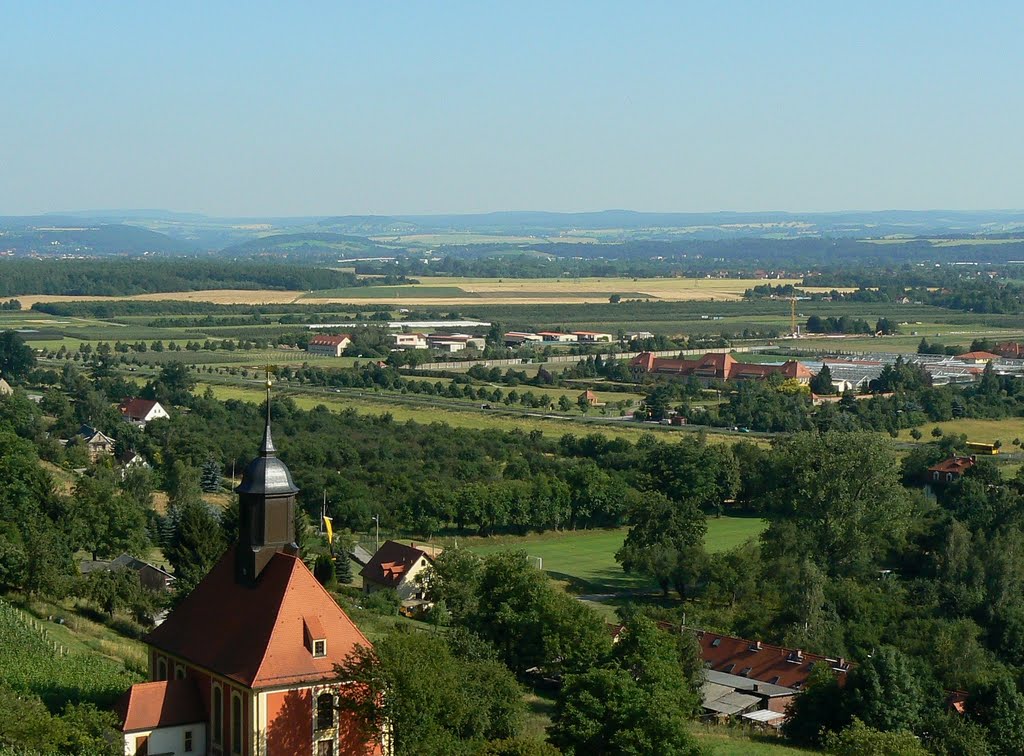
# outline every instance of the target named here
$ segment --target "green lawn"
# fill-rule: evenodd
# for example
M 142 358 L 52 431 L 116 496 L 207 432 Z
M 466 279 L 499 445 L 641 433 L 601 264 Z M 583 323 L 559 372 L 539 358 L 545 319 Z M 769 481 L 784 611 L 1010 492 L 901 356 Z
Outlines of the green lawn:
M 625 574 L 614 558 L 614 554 L 621 546 L 627 532 L 627 528 L 577 531 L 540 534 L 522 537 L 469 538 L 464 543 L 479 554 L 486 554 L 509 548 L 523 548 L 531 556 L 541 557 L 544 569 L 557 578 L 569 579 L 579 591 L 598 593 L 650 588 L 650 582 L 639 576 Z M 709 518 L 706 545 L 709 551 L 715 552 L 727 550 L 759 535 L 765 526 L 764 521 L 756 518 L 736 517 Z
M 815 752 L 791 746 L 780 738 L 768 735 L 747 734 L 739 730 L 724 726 L 695 724 L 691 728 L 694 736 L 709 756 L 802 756 Z

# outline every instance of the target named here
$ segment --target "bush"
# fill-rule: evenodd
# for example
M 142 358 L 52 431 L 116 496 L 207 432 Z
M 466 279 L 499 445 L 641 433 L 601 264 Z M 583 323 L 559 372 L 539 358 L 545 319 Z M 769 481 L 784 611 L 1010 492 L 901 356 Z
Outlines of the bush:
M 375 591 L 367 595 L 363 601 L 362 604 L 365 609 L 385 616 L 396 616 L 401 605 L 401 600 L 395 591 L 387 589 Z

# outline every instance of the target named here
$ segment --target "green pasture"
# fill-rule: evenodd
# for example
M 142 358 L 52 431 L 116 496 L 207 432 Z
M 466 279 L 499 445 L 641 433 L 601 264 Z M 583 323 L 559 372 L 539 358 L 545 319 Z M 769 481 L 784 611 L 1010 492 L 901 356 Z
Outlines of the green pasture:
M 616 529 L 550 532 L 520 537 L 469 538 L 462 542 L 477 553 L 486 554 L 510 548 L 524 549 L 531 557 L 540 557 L 543 561 L 543 569 L 557 578 L 568 579 L 583 592 L 609 592 L 649 588 L 651 583 L 643 577 L 624 573 L 613 557 L 625 540 L 627 528 Z M 751 538 L 756 538 L 767 525 L 762 519 L 750 517 L 709 518 L 705 545 L 710 552 L 726 551 L 737 546 Z
M 985 443 L 993 443 L 998 440 L 1002 442 L 1001 454 L 996 456 L 1004 456 L 1008 453 L 1019 452 L 1018 448 L 1012 444 L 1014 439 L 1024 439 L 1024 418 L 1017 417 L 999 419 L 971 419 L 963 418 L 942 422 L 925 424 L 919 428 L 923 435 L 921 443 L 936 440 L 930 435 L 933 427 L 939 427 L 945 435 L 956 434 L 965 434 L 970 441 Z M 913 442 L 909 429 L 899 431 L 899 440 Z

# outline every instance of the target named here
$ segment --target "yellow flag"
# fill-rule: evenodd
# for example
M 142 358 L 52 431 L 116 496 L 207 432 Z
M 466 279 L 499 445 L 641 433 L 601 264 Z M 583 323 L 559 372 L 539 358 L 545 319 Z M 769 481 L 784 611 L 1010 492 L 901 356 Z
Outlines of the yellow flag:
M 324 514 L 323 518 L 328 537 L 328 542 L 333 544 L 333 534 L 332 519 Z

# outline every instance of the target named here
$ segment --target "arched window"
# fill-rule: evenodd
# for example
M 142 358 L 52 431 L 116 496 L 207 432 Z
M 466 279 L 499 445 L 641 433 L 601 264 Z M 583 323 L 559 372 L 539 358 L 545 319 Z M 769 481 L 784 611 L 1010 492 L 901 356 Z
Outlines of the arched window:
M 334 726 L 334 697 L 330 692 L 320 694 L 317 698 L 316 719 L 316 729 L 321 730 L 328 729 Z
M 218 745 L 222 744 L 223 732 L 223 711 L 222 690 L 219 685 L 214 685 L 212 692 L 212 698 L 211 702 L 212 714 L 212 740 L 214 744 Z
M 243 731 L 242 712 L 242 701 L 240 695 L 232 693 L 231 720 L 231 727 L 232 739 L 231 748 L 233 754 L 242 754 L 242 735 Z
M 157 675 L 156 679 L 159 681 L 167 680 L 167 663 L 165 659 L 161 658 L 157 662 Z

